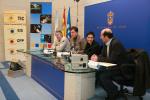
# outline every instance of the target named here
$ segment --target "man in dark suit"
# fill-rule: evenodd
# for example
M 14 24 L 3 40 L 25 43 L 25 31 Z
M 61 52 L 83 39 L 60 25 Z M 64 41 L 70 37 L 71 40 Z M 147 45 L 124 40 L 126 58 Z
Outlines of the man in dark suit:
M 106 100 L 116 100 L 117 97 L 119 93 L 117 87 L 113 82 L 113 78 L 117 77 L 118 76 L 122 75 L 120 67 L 121 64 L 130 63 L 129 58 L 128 60 L 127 54 L 125 49 L 121 43 L 120 41 L 113 37 L 113 34 L 111 29 L 107 28 L 106 28 L 102 30 L 100 34 L 100 37 L 104 44 L 101 55 L 98 57 L 95 55 L 94 54 L 91 58 L 91 60 L 95 61 L 108 62 L 112 63 L 117 64 L 117 66 L 110 68 L 106 69 L 108 70 L 100 71 L 99 74 L 98 79 L 100 82 L 100 84 L 104 89 L 107 93 L 108 96 L 107 96 Z

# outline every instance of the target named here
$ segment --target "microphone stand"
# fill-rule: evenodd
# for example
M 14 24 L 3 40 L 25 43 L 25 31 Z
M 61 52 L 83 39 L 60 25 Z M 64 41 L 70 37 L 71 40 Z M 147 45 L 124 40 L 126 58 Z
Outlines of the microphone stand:
M 78 27 L 78 21 L 79 23 L 78 16 L 78 10 L 79 12 L 78 8 L 78 4 L 80 0 L 75 0 L 77 3 L 77 18 L 76 23 L 77 21 L 76 25 L 77 24 L 76 26 Z
M 56 44 L 54 50 L 53 54 L 56 60 L 57 53 L 56 50 Z

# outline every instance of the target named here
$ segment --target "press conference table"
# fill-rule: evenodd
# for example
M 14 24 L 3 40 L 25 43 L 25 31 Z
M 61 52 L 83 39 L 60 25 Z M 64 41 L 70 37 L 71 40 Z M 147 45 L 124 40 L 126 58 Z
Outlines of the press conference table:
M 52 94 L 59 100 L 86 100 L 94 95 L 95 91 L 95 70 L 89 68 L 87 69 L 72 69 L 72 65 L 66 59 L 62 58 L 58 58 L 51 55 L 44 55 L 42 51 L 30 51 L 24 52 L 20 51 L 17 53 L 20 53 L 24 55 L 26 60 L 24 64 L 25 64 L 25 71 L 27 75 L 28 76 L 32 78 L 36 81 Z

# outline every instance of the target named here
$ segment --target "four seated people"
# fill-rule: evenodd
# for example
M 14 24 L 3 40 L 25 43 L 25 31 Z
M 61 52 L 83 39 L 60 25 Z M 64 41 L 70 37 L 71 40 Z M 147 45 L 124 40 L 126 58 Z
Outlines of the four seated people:
M 122 76 L 123 76 L 126 74 L 131 75 L 129 74 L 134 75 L 132 74 L 127 72 L 129 71 L 124 72 L 124 68 L 123 70 L 120 66 L 123 64 L 133 64 L 134 62 L 133 60 L 128 57 L 126 50 L 122 44 L 118 39 L 113 36 L 113 33 L 111 29 L 107 28 L 103 29 L 100 34 L 100 38 L 102 41 L 104 43 L 102 49 L 99 44 L 94 40 L 95 36 L 93 32 L 88 32 L 86 36 L 86 39 L 81 39 L 80 35 L 78 33 L 78 28 L 74 26 L 72 26 L 71 29 L 71 36 L 70 40 L 64 37 L 63 36 L 61 31 L 56 31 L 55 35 L 57 39 L 56 40 L 53 44 L 52 48 L 54 48 L 58 51 L 76 51 L 76 53 L 80 53 L 87 54 L 90 61 L 91 60 L 97 62 L 105 62 L 117 64 L 117 66 L 115 66 L 106 70 L 100 70 L 96 72 L 96 81 L 99 81 L 99 85 L 107 92 L 107 96 L 106 100 L 116 100 L 117 98 L 120 94 L 118 90 L 118 88 L 114 83 L 113 81 L 115 77 Z M 131 70 L 130 68 L 127 70 Z

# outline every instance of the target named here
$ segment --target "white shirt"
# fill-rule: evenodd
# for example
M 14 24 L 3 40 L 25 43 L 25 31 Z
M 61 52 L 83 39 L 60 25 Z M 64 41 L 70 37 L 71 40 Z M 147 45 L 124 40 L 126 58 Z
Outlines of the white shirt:
M 112 40 L 111 38 L 106 44 L 107 48 L 107 57 L 109 57 L 109 50 L 110 44 Z
M 62 38 L 59 42 L 56 38 L 56 41 L 53 43 L 52 48 L 55 49 L 57 49 L 55 50 L 61 52 L 68 51 L 70 50 L 70 45 L 69 41 L 66 37 L 62 37 Z

